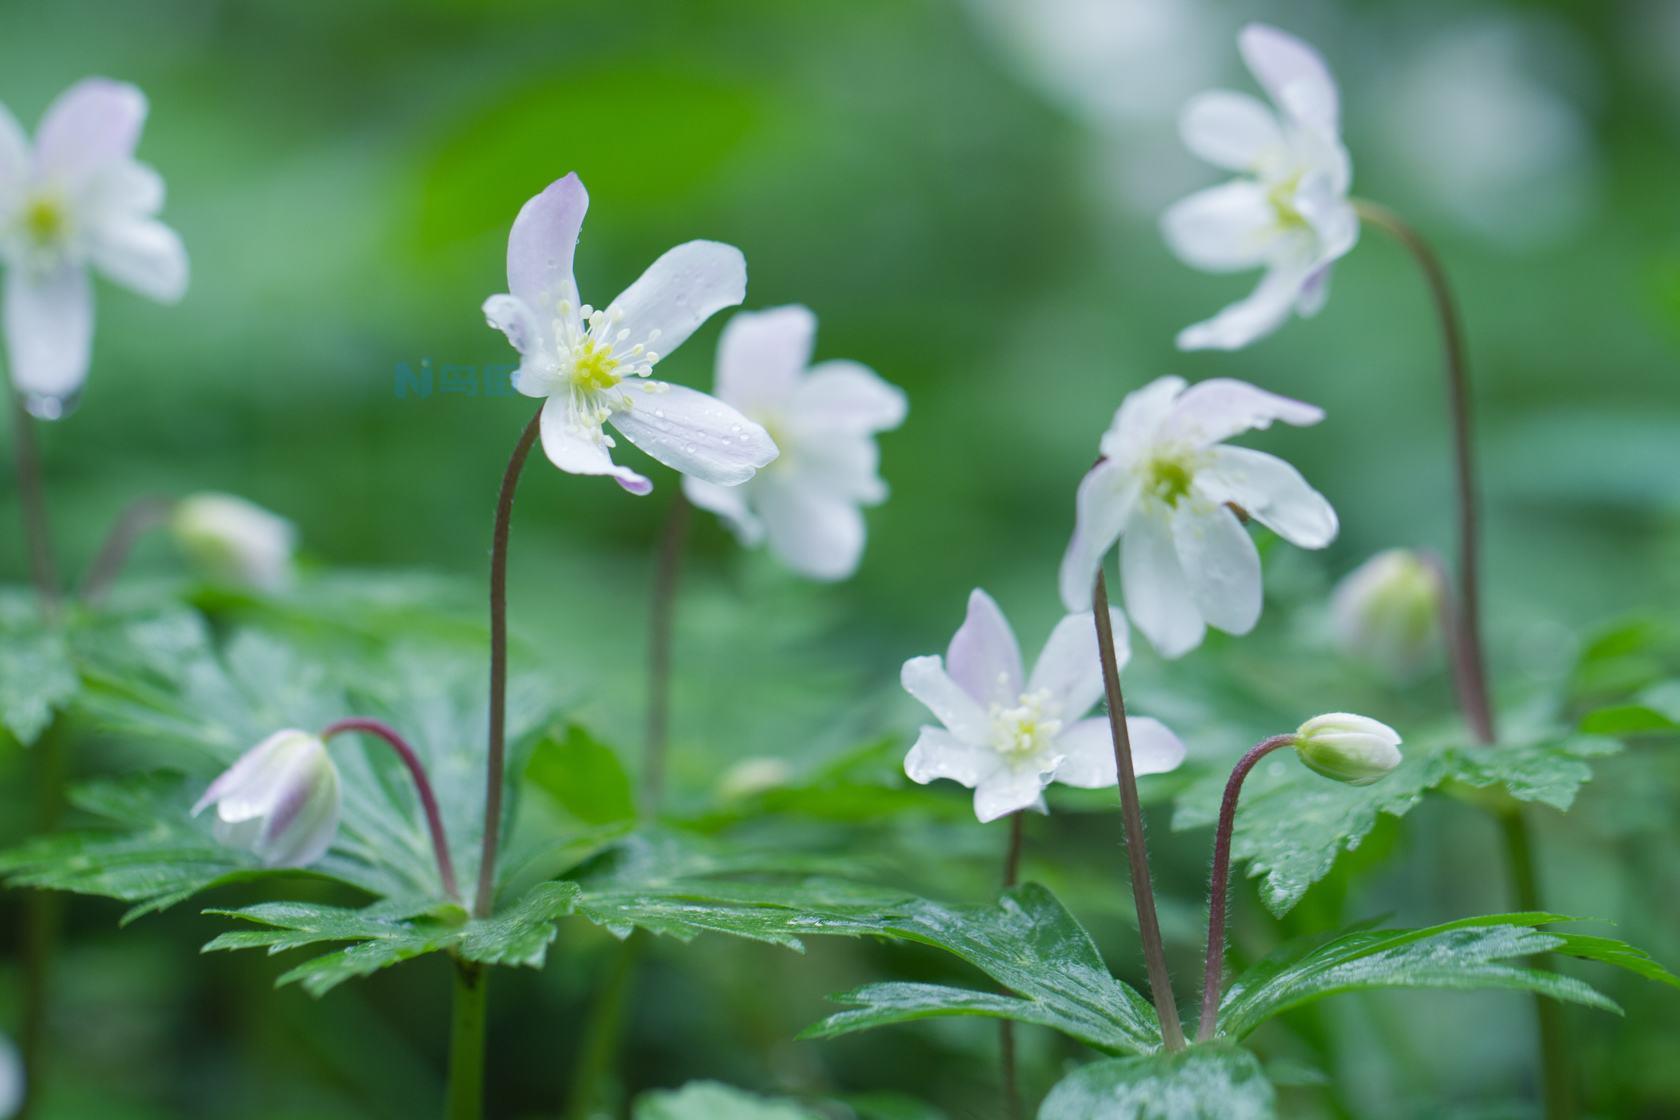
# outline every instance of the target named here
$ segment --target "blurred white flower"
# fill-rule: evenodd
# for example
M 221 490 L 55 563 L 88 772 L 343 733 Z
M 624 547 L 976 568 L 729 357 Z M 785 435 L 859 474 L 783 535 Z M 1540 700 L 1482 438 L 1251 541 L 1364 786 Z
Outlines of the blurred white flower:
M 88 267 L 141 294 L 163 302 L 179 301 L 188 283 L 188 260 L 177 234 L 154 218 L 164 201 L 164 184 L 156 172 L 133 158 L 148 107 L 144 95 L 131 85 L 93 77 L 73 86 L 54 101 L 42 118 L 32 147 L 12 114 L 0 105 L 0 259 L 5 265 L 4 318 L 10 376 L 32 414 L 54 420 L 70 408 L 87 375 L 93 330 L 93 300 Z
M 796 572 L 814 579 L 837 580 L 851 575 L 859 565 L 865 542 L 865 523 L 859 506 L 880 504 L 888 492 L 877 472 L 879 453 L 873 435 L 901 424 L 907 411 L 904 394 L 858 362 L 833 360 L 809 367 L 816 327 L 815 316 L 805 307 L 792 306 L 736 315 L 725 328 L 719 345 L 716 392 L 719 398 L 773 433 L 778 459 L 747 482 L 732 488 L 689 476 L 682 483 L 691 502 L 723 517 L 744 544 L 753 547 L 767 538 L 771 552 Z
M 1411 550 L 1395 549 L 1378 553 L 1342 579 L 1331 598 L 1331 620 L 1337 642 L 1346 653 L 1374 663 L 1397 676 L 1410 676 L 1427 663 L 1438 646 L 1443 589 L 1437 567 Z
M 21 1060 L 9 1039 L 0 1033 L 0 1118 L 15 1116 L 22 1103 L 25 1085 L 25 1076 Z
M 336 836 L 341 810 L 340 778 L 321 738 L 301 730 L 281 730 L 249 750 L 212 783 L 192 810 L 194 817 L 213 804 L 217 806 L 216 836 L 226 845 L 251 850 L 269 867 L 304 867 L 324 856 Z
M 650 480 L 610 458 L 615 442 L 602 428 L 608 421 L 633 444 L 678 472 L 721 485 L 739 485 L 776 457 L 776 447 L 764 429 L 705 393 L 649 379 L 654 365 L 721 308 L 740 304 L 745 292 L 746 266 L 739 249 L 711 241 L 690 241 L 666 252 L 603 310 L 581 303 L 573 273 L 573 255 L 589 200 L 585 188 L 574 172 L 551 185 L 523 206 L 508 236 L 508 294 L 491 296 L 482 307 L 490 324 L 503 332 L 522 358 L 513 385 L 523 395 L 548 398 L 540 422 L 545 454 L 560 469 L 575 474 L 611 476 L 630 493 L 646 494 L 653 488 Z
M 210 578 L 267 591 L 283 589 L 292 579 L 296 532 L 292 523 L 244 499 L 225 493 L 205 492 L 186 497 L 175 504 L 170 520 L 170 532 L 188 561 Z
M 1378 781 L 1400 765 L 1402 758 L 1399 748 L 1402 739 L 1393 729 L 1373 719 L 1348 713 L 1331 713 L 1309 719 L 1297 730 L 1294 746 L 1304 764 L 1323 776 L 1352 785 L 1367 785 Z
M 1360 223 L 1348 198 L 1352 167 L 1339 133 L 1339 96 L 1333 78 L 1319 54 L 1302 41 L 1266 25 L 1250 24 L 1239 34 L 1239 48 L 1249 69 L 1271 98 L 1275 111 L 1248 94 L 1219 90 L 1202 93 L 1187 103 L 1179 120 L 1183 141 L 1196 155 L 1217 166 L 1239 172 L 1239 178 L 1192 195 L 1171 206 L 1162 217 L 1163 234 L 1174 253 L 1191 266 L 1217 272 L 1265 268 L 1260 283 L 1248 297 L 1178 334 L 1180 349 L 1237 349 L 1277 329 L 1292 313 L 1315 315 L 1327 298 L 1330 265 L 1355 245 Z
M 741 760 L 725 771 L 718 784 L 718 793 L 726 800 L 740 800 L 770 791 L 787 784 L 793 775 L 792 768 L 785 759 L 765 756 L 756 756 Z
M 916 657 L 903 665 L 902 686 L 938 718 L 943 727 L 924 726 L 905 762 L 906 775 L 920 784 L 947 777 L 973 789 L 975 814 L 983 823 L 1029 807 L 1045 811 L 1042 791 L 1052 780 L 1086 789 L 1116 785 L 1117 773 L 1107 718 L 1084 718 L 1103 693 L 1102 673 L 1092 613 L 1072 614 L 1057 624 L 1028 677 L 1012 629 L 993 600 L 981 589 L 971 593 L 966 620 L 953 637 L 943 663 L 938 656 Z M 1136 772 L 1141 775 L 1171 771 L 1182 762 L 1186 750 L 1176 736 L 1157 721 L 1146 717 L 1127 717 Z M 1124 618 L 1116 610 L 1112 614 L 1118 664 L 1123 665 L 1129 655 Z
M 1280 421 L 1301 427 L 1323 419 L 1322 410 L 1230 379 L 1213 379 L 1189 388 L 1181 377 L 1163 377 L 1128 395 L 1100 443 L 1103 460 L 1086 475 L 1078 490 L 1075 530 L 1061 567 L 1060 592 L 1069 611 L 1089 604 L 1096 572 L 1116 541 L 1123 538 L 1120 567 L 1126 612 L 1162 655 L 1176 658 L 1200 645 L 1207 625 L 1235 634 L 1247 633 L 1257 622 L 1262 606 L 1261 567 L 1256 547 L 1232 506 L 1301 548 L 1322 548 L 1334 538 L 1338 525 L 1334 509 L 1288 463 L 1266 453 L 1223 445 L 1224 439 Z

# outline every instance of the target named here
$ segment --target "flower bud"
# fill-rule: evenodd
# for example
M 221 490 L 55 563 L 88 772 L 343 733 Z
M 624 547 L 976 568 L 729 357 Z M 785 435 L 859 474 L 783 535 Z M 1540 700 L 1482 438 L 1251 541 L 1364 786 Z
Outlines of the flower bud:
M 290 522 L 237 496 L 205 491 L 177 502 L 171 522 L 172 534 L 188 560 L 210 578 L 272 591 L 283 587 L 290 581 L 296 531 Z
M 1390 727 L 1370 718 L 1347 713 L 1330 713 L 1309 719 L 1297 731 L 1294 746 L 1304 764 L 1321 775 L 1353 785 L 1366 785 L 1378 781 L 1400 764 L 1402 757 L 1399 750 L 1400 736 Z
M 1347 653 L 1370 661 L 1401 677 L 1408 676 L 1420 670 L 1437 646 L 1442 592 L 1438 570 L 1418 553 L 1396 548 L 1376 554 L 1344 578 L 1334 590 L 1331 605 L 1333 630 L 1338 643 Z
M 217 808 L 216 836 L 226 845 L 252 850 L 267 867 L 303 867 L 321 858 L 333 842 L 340 818 L 341 796 L 339 775 L 320 737 L 300 730 L 283 730 L 249 750 L 213 782 L 193 809 L 194 817 L 214 803 Z

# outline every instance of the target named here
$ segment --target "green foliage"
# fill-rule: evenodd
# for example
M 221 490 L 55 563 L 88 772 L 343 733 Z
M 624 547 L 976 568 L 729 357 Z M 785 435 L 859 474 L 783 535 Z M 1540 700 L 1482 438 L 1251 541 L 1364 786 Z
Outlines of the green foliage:
M 692 1082 L 677 1090 L 646 1093 L 638 1099 L 633 1112 L 634 1120 L 822 1120 L 821 1115 L 806 1109 L 791 1101 L 764 1098 L 715 1082 Z
M 1218 1044 L 1203 1044 L 1178 1052 L 1108 1060 L 1085 1065 L 1060 1081 L 1047 1096 L 1038 1112 L 1038 1120 L 1271 1120 L 1275 1115 L 1275 1094 L 1255 1057 L 1244 1049 Z
M 1617 741 L 1592 735 L 1562 735 L 1531 742 L 1508 742 L 1493 746 L 1405 747 L 1402 765 L 1380 782 L 1363 787 L 1327 781 L 1281 753 L 1263 762 L 1247 779 L 1236 820 L 1232 849 L 1233 859 L 1246 865 L 1248 875 L 1261 880 L 1260 893 L 1267 907 L 1280 916 L 1293 907 L 1311 885 L 1329 873 L 1340 852 L 1356 848 L 1383 815 L 1404 816 L 1430 791 L 1455 784 L 1480 789 L 1502 789 L 1512 797 L 1568 810 L 1580 786 L 1591 778 L 1589 759 L 1621 749 Z M 1227 775 L 1214 771 L 1203 776 L 1178 798 L 1173 823 L 1175 831 L 1209 827 L 1215 823 Z
M 553 729 L 535 744 L 526 767 L 526 778 L 533 788 L 543 791 L 577 820 L 594 825 L 604 825 L 633 820 L 636 814 L 635 796 L 630 776 L 615 752 L 579 725 Z
M 1586 733 L 1616 736 L 1628 736 L 1658 734 L 1673 734 L 1680 731 L 1680 681 L 1669 680 L 1643 688 L 1630 702 L 1607 705 L 1589 712 L 1581 721 L 1581 730 Z
M 56 713 L 75 697 L 80 683 L 67 641 L 60 632 L 38 627 L 18 630 L 0 629 L 0 725 L 25 745 L 30 745 L 45 731 Z

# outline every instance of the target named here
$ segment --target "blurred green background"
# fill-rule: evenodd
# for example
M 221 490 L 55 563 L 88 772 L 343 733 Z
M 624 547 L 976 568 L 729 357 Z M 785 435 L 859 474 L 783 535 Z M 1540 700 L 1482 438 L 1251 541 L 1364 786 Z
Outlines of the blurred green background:
M 93 369 L 80 410 L 43 434 L 58 549 L 74 569 L 129 498 L 207 488 L 235 491 L 293 518 L 317 567 L 443 572 L 440 605 L 475 616 L 496 484 L 530 401 L 451 394 L 398 398 L 398 368 L 505 364 L 511 354 L 477 307 L 502 286 L 506 230 L 523 200 L 575 169 L 593 200 L 576 261 L 584 298 L 604 303 L 670 244 L 700 236 L 739 244 L 749 263 L 748 307 L 804 302 L 819 314 L 818 356 L 860 359 L 909 392 L 909 421 L 881 441 L 892 499 L 872 514 L 864 568 L 840 587 L 803 586 L 705 522 L 696 538 L 679 625 L 675 748 L 679 795 L 700 796 L 735 759 L 769 754 L 805 763 L 885 730 L 908 738 L 915 710 L 892 689 L 902 659 L 943 646 L 973 585 L 993 591 L 1033 647 L 1057 616 L 1054 571 L 1072 525 L 1072 490 L 1122 394 L 1163 373 L 1240 377 L 1327 408 L 1323 426 L 1253 438 L 1294 461 L 1343 513 L 1343 535 L 1324 556 L 1274 556 L 1273 592 L 1304 601 L 1379 547 L 1451 544 L 1437 333 L 1411 262 L 1374 232 L 1337 268 L 1327 310 L 1237 354 L 1177 354 L 1173 334 L 1245 292 L 1254 278 L 1203 276 L 1173 260 L 1154 229 L 1166 202 L 1217 177 L 1177 150 L 1171 120 L 1185 97 L 1211 83 L 1251 90 L 1233 45 L 1241 21 L 1263 17 L 1320 45 L 1340 79 L 1357 191 L 1407 213 L 1442 250 L 1468 324 L 1487 501 L 1488 628 L 1504 694 L 1515 699 L 1564 673 L 1587 626 L 1672 607 L 1680 590 L 1680 78 L 1680 11 L 1673 3 L 1218 3 L 1211 0 L 764 0 L 585 3 L 291 2 L 0 3 L 0 97 L 26 125 L 75 78 L 98 73 L 137 82 L 152 100 L 140 155 L 169 181 L 168 220 L 192 254 L 193 288 L 174 310 L 102 285 Z M 442 966 L 403 969 L 316 1006 L 294 990 L 268 997 L 269 963 L 193 957 L 204 920 L 177 914 L 117 937 L 113 907 L 85 906 L 68 975 L 83 1027 L 61 1116 L 410 1116 L 431 1110 Z M 907 951 L 818 946 L 809 960 L 706 942 L 648 966 L 630 1031 L 637 1086 L 711 1075 L 765 1087 L 915 1090 L 962 1116 L 988 1116 L 989 1028 L 965 1023 L 826 1045 L 789 1041 L 835 991 L 886 968 L 950 967 Z M 638 742 L 651 551 L 677 482 L 660 468 L 646 500 L 537 461 L 523 482 L 512 557 L 514 626 L 609 742 Z M 1528 1072 L 1527 1005 L 1513 997 L 1355 999 L 1321 1026 L 1350 1040 L 1337 1074 L 1361 1085 L 1329 1114 L 1410 1117 L 1519 1098 Z M 1676 959 L 1676 867 L 1612 863 L 1592 827 L 1642 790 L 1652 843 L 1671 855 L 1680 811 L 1649 783 L 1650 762 L 1622 760 L 1546 847 L 1556 910 L 1623 919 L 1623 935 Z M 581 1010 L 606 956 L 584 937 L 496 1025 L 499 1115 L 552 1115 Z M 1675 1003 L 1654 995 L 1625 1023 L 1574 1015 L 1604 1115 L 1680 1114 L 1680 1073 L 1645 1067 L 1680 1042 Z M 1389 869 L 1365 914 L 1445 897 L 1437 918 L 1500 905 L 1485 836 L 1430 809 L 1409 820 L 1410 870 Z M 1074 912 L 1116 923 L 1122 908 L 1114 820 L 1100 816 L 1053 832 L 1090 870 Z M 959 820 L 935 841 L 983 887 L 1002 835 Z M 1198 723 L 1171 670 L 1139 652 L 1135 705 Z M 660 366 L 673 381 L 709 387 L 716 322 Z M 26 580 L 10 473 L 0 493 L 0 583 Z M 1254 646 L 1322 619 L 1273 607 Z M 1202 838 L 1158 858 L 1197 882 Z M 174 570 L 165 542 L 139 551 L 136 575 Z M 1068 1055 L 1029 1036 L 1038 1081 Z M 1193 888 L 1179 897 L 1187 949 L 1201 900 Z M 1242 744 L 1202 740 L 1192 755 L 1224 758 Z

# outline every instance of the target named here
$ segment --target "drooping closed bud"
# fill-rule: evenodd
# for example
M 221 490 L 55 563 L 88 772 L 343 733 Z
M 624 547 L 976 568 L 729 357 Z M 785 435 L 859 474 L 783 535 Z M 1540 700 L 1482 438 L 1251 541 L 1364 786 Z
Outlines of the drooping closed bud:
M 333 843 L 340 819 L 341 795 L 339 775 L 320 737 L 304 731 L 290 729 L 276 733 L 245 753 L 211 784 L 192 811 L 195 816 L 214 803 L 217 812 L 216 835 L 225 845 L 252 850 L 267 867 L 302 867 L 317 861 Z
M 1297 731 L 1294 746 L 1304 764 L 1321 775 L 1353 785 L 1366 785 L 1378 781 L 1399 765 L 1402 759 L 1399 749 L 1401 738 L 1393 729 L 1375 719 L 1347 713 L 1330 713 L 1309 719 Z
M 1378 553 L 1345 577 L 1336 588 L 1331 601 L 1332 622 L 1337 642 L 1345 652 L 1376 664 L 1400 677 L 1418 672 L 1438 646 L 1443 588 L 1438 570 L 1426 558 L 1411 550 L 1395 549 Z
M 177 503 L 171 522 L 171 531 L 187 560 L 211 578 L 269 591 L 281 589 L 290 581 L 296 534 L 292 523 L 242 498 L 224 493 L 206 492 L 187 497 Z

